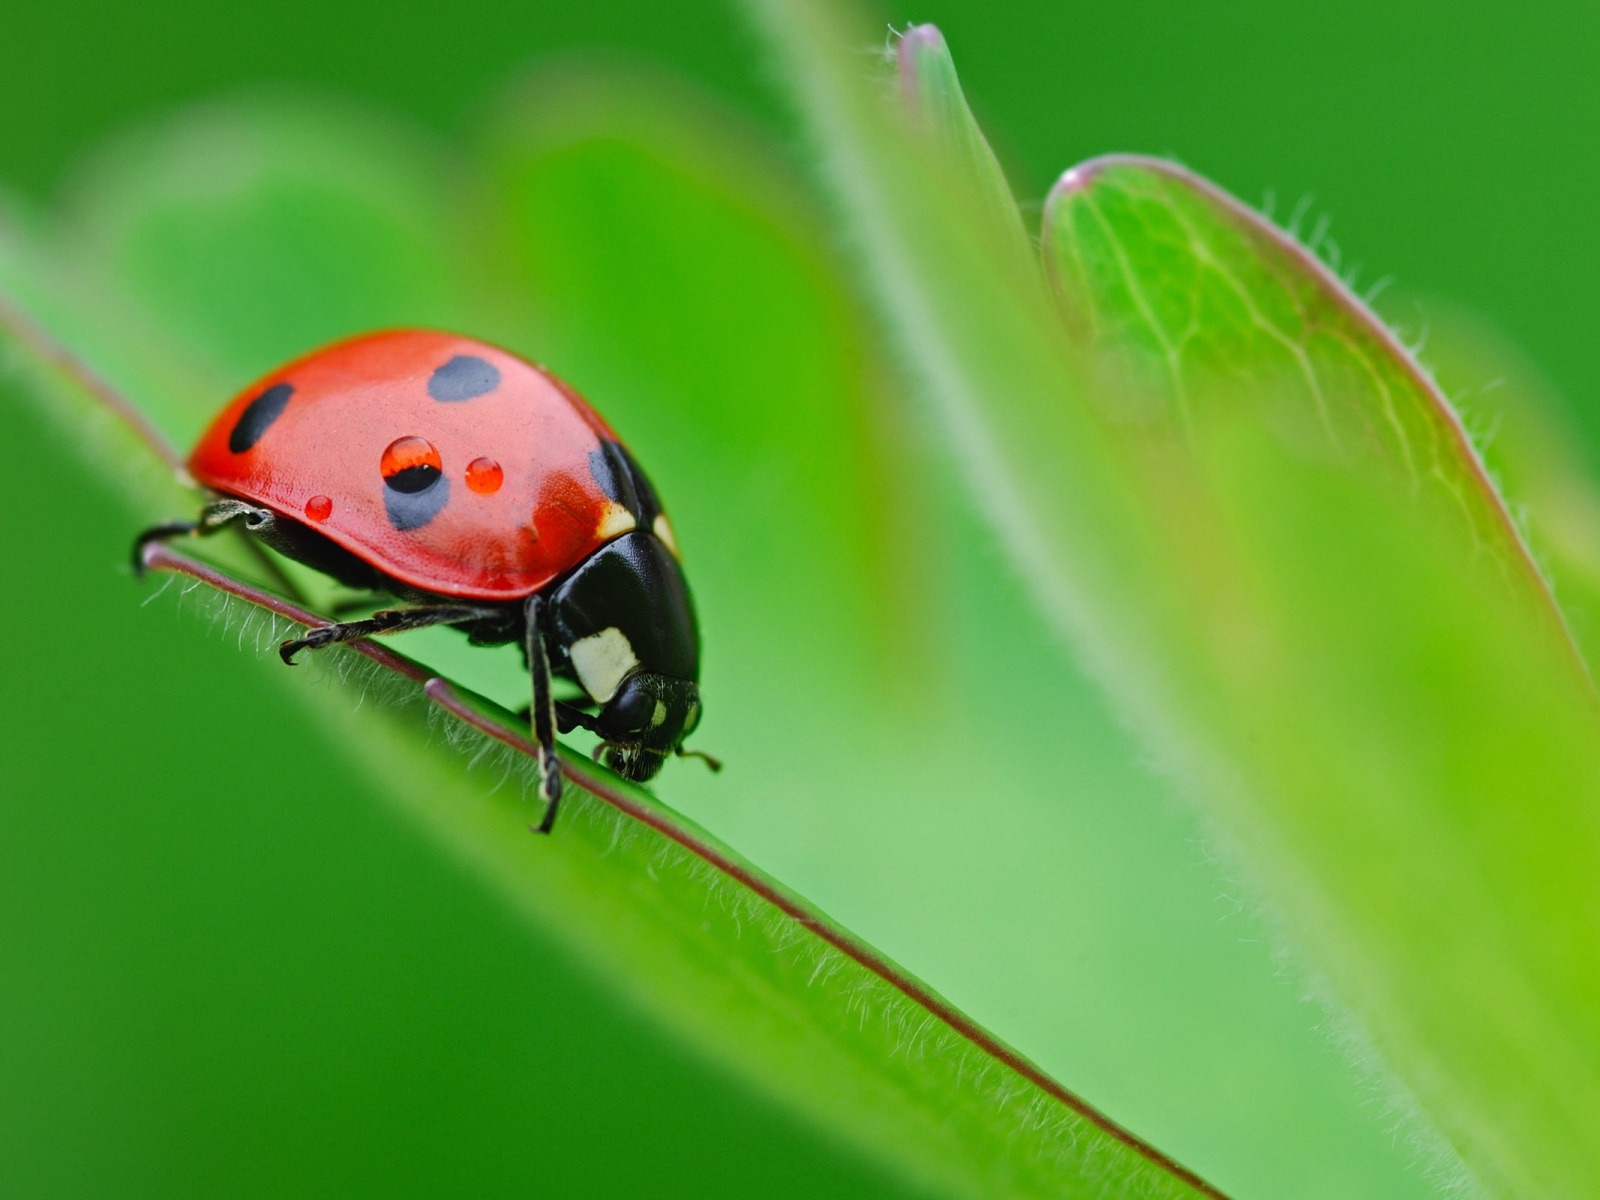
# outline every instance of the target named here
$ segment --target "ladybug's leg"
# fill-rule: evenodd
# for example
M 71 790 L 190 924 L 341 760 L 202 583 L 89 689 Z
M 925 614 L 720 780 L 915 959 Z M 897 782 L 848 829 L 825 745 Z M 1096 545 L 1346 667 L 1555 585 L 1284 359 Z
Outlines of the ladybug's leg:
M 216 532 L 242 518 L 247 528 L 254 531 L 266 527 L 273 519 L 272 511 L 233 499 L 219 499 L 208 504 L 202 509 L 198 520 L 191 522 L 172 521 L 159 524 L 143 531 L 135 540 L 132 559 L 135 575 L 142 575 L 144 571 L 143 551 L 151 543 L 188 535 L 205 536 Z
M 577 728 L 581 728 L 602 736 L 597 716 L 567 702 L 558 700 L 554 702 L 557 734 L 566 734 Z M 521 721 L 531 723 L 532 715 L 532 706 L 528 705 L 519 710 L 516 714 Z
M 529 596 L 526 606 L 526 653 L 532 685 L 531 734 L 538 747 L 539 792 L 547 807 L 537 832 L 549 833 L 555 820 L 561 795 L 562 781 L 556 750 L 556 706 L 553 696 L 551 671 L 540 622 L 540 597 Z
M 495 610 L 463 605 L 436 605 L 404 609 L 382 610 L 363 620 L 339 623 L 310 630 L 304 637 L 286 641 L 280 645 L 280 656 L 287 665 L 294 665 L 294 656 L 303 650 L 314 650 L 357 639 L 439 625 L 461 624 L 498 615 Z
M 556 701 L 555 706 L 557 729 L 559 733 L 566 733 L 576 728 L 581 728 L 603 736 L 597 717 L 569 703 Z

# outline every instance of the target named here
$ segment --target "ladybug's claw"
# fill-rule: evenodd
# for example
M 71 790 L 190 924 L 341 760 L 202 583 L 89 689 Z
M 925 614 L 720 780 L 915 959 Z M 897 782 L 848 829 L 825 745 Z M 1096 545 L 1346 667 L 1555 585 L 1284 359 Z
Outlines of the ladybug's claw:
M 697 758 L 703 761 L 713 773 L 718 773 L 722 770 L 723 764 L 721 759 L 703 751 L 686 749 L 680 745 L 674 751 L 676 756 L 684 758 Z
M 304 649 L 318 649 L 327 642 L 317 643 L 310 637 L 305 638 L 294 639 L 283 642 L 279 648 L 280 656 L 284 664 L 291 667 L 297 665 L 294 656 Z

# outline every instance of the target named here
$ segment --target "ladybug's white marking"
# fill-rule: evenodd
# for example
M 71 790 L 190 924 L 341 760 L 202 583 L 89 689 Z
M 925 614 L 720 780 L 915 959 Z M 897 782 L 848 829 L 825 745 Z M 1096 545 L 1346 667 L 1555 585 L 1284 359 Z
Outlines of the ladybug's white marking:
M 653 524 L 653 531 L 659 540 L 663 542 L 676 558 L 678 555 L 678 550 L 672 530 L 665 514 L 658 514 Z
M 640 664 L 626 636 L 617 627 L 609 627 L 573 643 L 568 652 L 579 681 L 591 698 L 602 704 L 611 701 L 622 681 L 638 668 Z
M 596 532 L 596 538 L 603 540 L 608 540 L 634 529 L 637 523 L 632 513 L 621 505 L 613 502 L 608 504 Z

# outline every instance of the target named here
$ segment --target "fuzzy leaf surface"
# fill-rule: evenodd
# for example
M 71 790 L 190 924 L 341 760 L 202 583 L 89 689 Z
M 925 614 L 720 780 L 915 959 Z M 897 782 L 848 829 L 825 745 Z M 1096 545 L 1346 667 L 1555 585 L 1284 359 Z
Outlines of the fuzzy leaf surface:
M 393 706 L 353 711 L 352 697 L 379 684 L 358 671 L 355 690 L 293 686 L 315 709 L 318 724 L 367 779 L 528 920 L 678 1036 L 911 1186 L 951 1195 L 1190 1196 L 1204 1186 L 1059 1090 L 1029 1065 L 995 1046 L 979 1051 L 970 1026 L 865 949 L 850 953 L 829 920 L 768 884 L 727 848 L 639 792 L 627 793 L 643 825 L 580 791 L 554 839 L 534 839 L 518 788 L 492 789 L 493 775 L 467 773 L 460 753 L 427 737 L 426 707 L 402 687 Z M 31 324 L 7 327 L 14 350 L 39 367 L 34 383 L 82 422 L 99 409 L 82 373 L 48 367 L 35 327 L 76 347 L 149 411 L 171 443 L 186 444 L 220 395 L 312 341 L 395 320 L 473 327 L 481 319 L 469 299 L 498 256 L 453 253 L 447 212 L 430 186 L 406 187 L 405 153 L 388 156 L 364 124 L 324 126 L 303 146 L 293 134 L 305 119 L 222 114 L 171 131 L 108 167 L 57 237 L 70 251 L 19 245 L 2 282 Z M 740 292 L 740 305 L 771 304 L 753 319 L 759 327 L 810 329 L 838 308 L 815 252 L 796 243 L 736 178 L 706 173 L 704 161 L 652 171 L 658 147 L 609 159 L 618 195 L 648 206 L 652 195 L 697 229 L 742 222 L 743 236 L 766 243 L 762 290 Z M 154 485 L 134 442 L 115 456 L 130 499 L 146 521 L 171 515 L 169 487 Z M 519 776 L 523 760 L 469 734 L 466 747 Z M 560 176 L 540 184 L 556 207 L 582 204 L 562 198 Z M 818 484 L 817 507 L 841 503 Z M 96 263 L 115 264 L 111 279 L 99 278 Z M 506 327 L 503 337 L 513 344 L 529 334 Z

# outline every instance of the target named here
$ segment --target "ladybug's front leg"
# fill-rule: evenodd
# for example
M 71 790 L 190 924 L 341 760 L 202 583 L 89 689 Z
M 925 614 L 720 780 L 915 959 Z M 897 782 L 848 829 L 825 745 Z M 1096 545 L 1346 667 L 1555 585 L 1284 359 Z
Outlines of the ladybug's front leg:
M 132 563 L 135 574 L 142 576 L 145 568 L 143 554 L 147 545 L 182 536 L 206 536 L 216 532 L 239 520 L 243 520 L 247 529 L 259 533 L 272 523 L 274 515 L 271 511 L 236 499 L 219 499 L 208 504 L 202 509 L 198 520 L 192 522 L 178 521 L 165 522 L 144 530 L 134 541 Z
M 562 779 L 556 751 L 556 716 L 550 665 L 541 628 L 539 595 L 532 595 L 526 603 L 526 655 L 531 676 L 532 702 L 530 713 L 531 736 L 538 746 L 539 793 L 547 806 L 537 832 L 549 834 L 555 820 L 562 791 Z
M 294 665 L 294 656 L 303 650 L 316 650 L 331 645 L 384 634 L 396 633 L 439 625 L 457 625 L 498 616 L 495 610 L 470 605 L 431 605 L 405 609 L 382 610 L 363 620 L 338 623 L 310 630 L 304 637 L 286 641 L 280 645 L 280 655 L 286 665 Z

